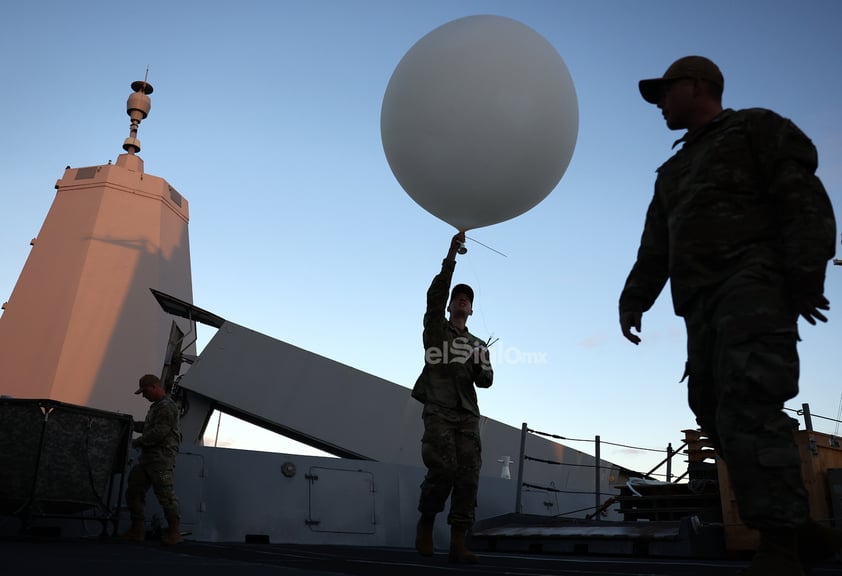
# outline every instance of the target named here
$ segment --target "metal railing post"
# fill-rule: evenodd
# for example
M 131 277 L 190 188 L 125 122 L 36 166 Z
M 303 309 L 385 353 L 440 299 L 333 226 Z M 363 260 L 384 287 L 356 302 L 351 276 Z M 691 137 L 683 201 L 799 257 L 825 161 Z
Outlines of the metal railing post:
M 595 510 L 598 511 L 601 504 L 600 481 L 600 436 L 596 434 L 595 439 Z M 599 520 L 599 514 L 594 515 L 596 519 Z
M 515 513 L 520 514 L 522 510 L 521 491 L 522 491 L 523 473 L 525 457 L 525 447 L 526 435 L 528 431 L 527 423 L 523 422 L 522 426 L 520 444 L 520 448 L 517 477 L 516 490 Z
M 802 407 L 805 425 L 806 430 L 811 432 L 813 431 L 812 420 L 810 411 L 809 404 L 803 402 Z

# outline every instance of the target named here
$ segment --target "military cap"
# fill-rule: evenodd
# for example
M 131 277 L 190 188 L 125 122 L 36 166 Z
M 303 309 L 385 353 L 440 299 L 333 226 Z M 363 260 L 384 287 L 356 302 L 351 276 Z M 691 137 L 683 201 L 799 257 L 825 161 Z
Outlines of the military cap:
M 639 89 L 644 100 L 652 104 L 657 104 L 660 98 L 664 84 L 670 81 L 685 78 L 694 78 L 704 80 L 717 85 L 720 89 L 724 89 L 724 78 L 718 66 L 708 58 L 693 55 L 680 58 L 671 64 L 662 77 L 642 80 L 639 81 Z

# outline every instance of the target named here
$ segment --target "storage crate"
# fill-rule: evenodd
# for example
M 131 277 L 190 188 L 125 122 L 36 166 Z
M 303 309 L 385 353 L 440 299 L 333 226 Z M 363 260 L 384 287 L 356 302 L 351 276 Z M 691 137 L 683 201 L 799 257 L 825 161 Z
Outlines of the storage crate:
M 842 448 L 838 437 L 822 433 L 803 430 L 799 430 L 794 433 L 801 457 L 802 476 L 809 495 L 810 513 L 813 519 L 825 522 L 834 518 L 831 494 L 826 473 L 830 469 L 842 468 Z M 736 552 L 756 549 L 759 543 L 759 536 L 758 532 L 745 526 L 740 519 L 737 506 L 726 467 L 721 459 L 717 458 L 717 468 L 724 527 L 726 551 Z

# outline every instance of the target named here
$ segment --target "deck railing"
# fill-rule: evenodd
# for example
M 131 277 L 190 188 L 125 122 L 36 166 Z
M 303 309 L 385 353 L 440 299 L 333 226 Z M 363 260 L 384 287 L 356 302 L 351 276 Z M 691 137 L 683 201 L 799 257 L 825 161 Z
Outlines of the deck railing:
M 600 512 L 605 510 L 614 500 L 615 496 L 602 492 L 601 483 L 601 472 L 603 468 L 601 460 L 601 447 L 607 445 L 642 451 L 665 453 L 665 457 L 646 473 L 641 473 L 615 465 L 628 477 L 639 477 L 646 480 L 655 480 L 655 476 L 664 478 L 667 483 L 680 483 L 685 480 L 692 480 L 693 473 L 715 456 L 715 451 L 711 442 L 702 430 L 694 429 L 683 430 L 684 438 L 680 446 L 675 450 L 670 442 L 665 449 L 653 449 L 605 441 L 598 435 L 592 439 L 571 438 L 556 434 L 530 429 L 526 423 L 522 423 L 520 449 L 517 472 L 517 486 L 515 506 L 515 513 L 522 513 L 522 493 L 524 488 L 540 489 L 549 492 L 575 494 L 593 494 L 594 500 L 593 511 L 585 516 L 599 518 Z M 581 467 L 593 466 L 594 470 L 594 485 L 592 493 L 579 490 L 562 490 L 552 486 L 542 486 L 531 483 L 524 477 L 525 469 L 524 463 L 528 461 L 549 465 Z M 593 443 L 594 465 L 561 462 L 529 456 L 526 449 L 528 434 L 535 434 L 563 442 L 582 442 Z M 836 422 L 835 436 L 842 420 L 812 414 L 808 404 L 804 403 L 800 410 L 783 408 L 803 418 L 805 430 L 813 431 L 813 418 Z M 679 455 L 686 455 L 688 467 L 676 477 L 673 473 L 673 459 Z M 588 509 L 580 509 L 558 514 L 560 516 L 584 512 Z M 793 419 L 794 430 L 800 426 L 797 419 Z

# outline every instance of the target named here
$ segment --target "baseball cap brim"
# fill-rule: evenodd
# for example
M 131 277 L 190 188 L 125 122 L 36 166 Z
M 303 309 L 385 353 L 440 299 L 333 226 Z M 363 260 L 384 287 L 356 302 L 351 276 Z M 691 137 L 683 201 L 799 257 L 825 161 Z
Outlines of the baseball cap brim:
M 639 80 L 639 90 L 641 95 L 645 101 L 651 104 L 657 104 L 661 96 L 663 87 L 668 80 L 663 78 L 655 78 L 651 79 Z

